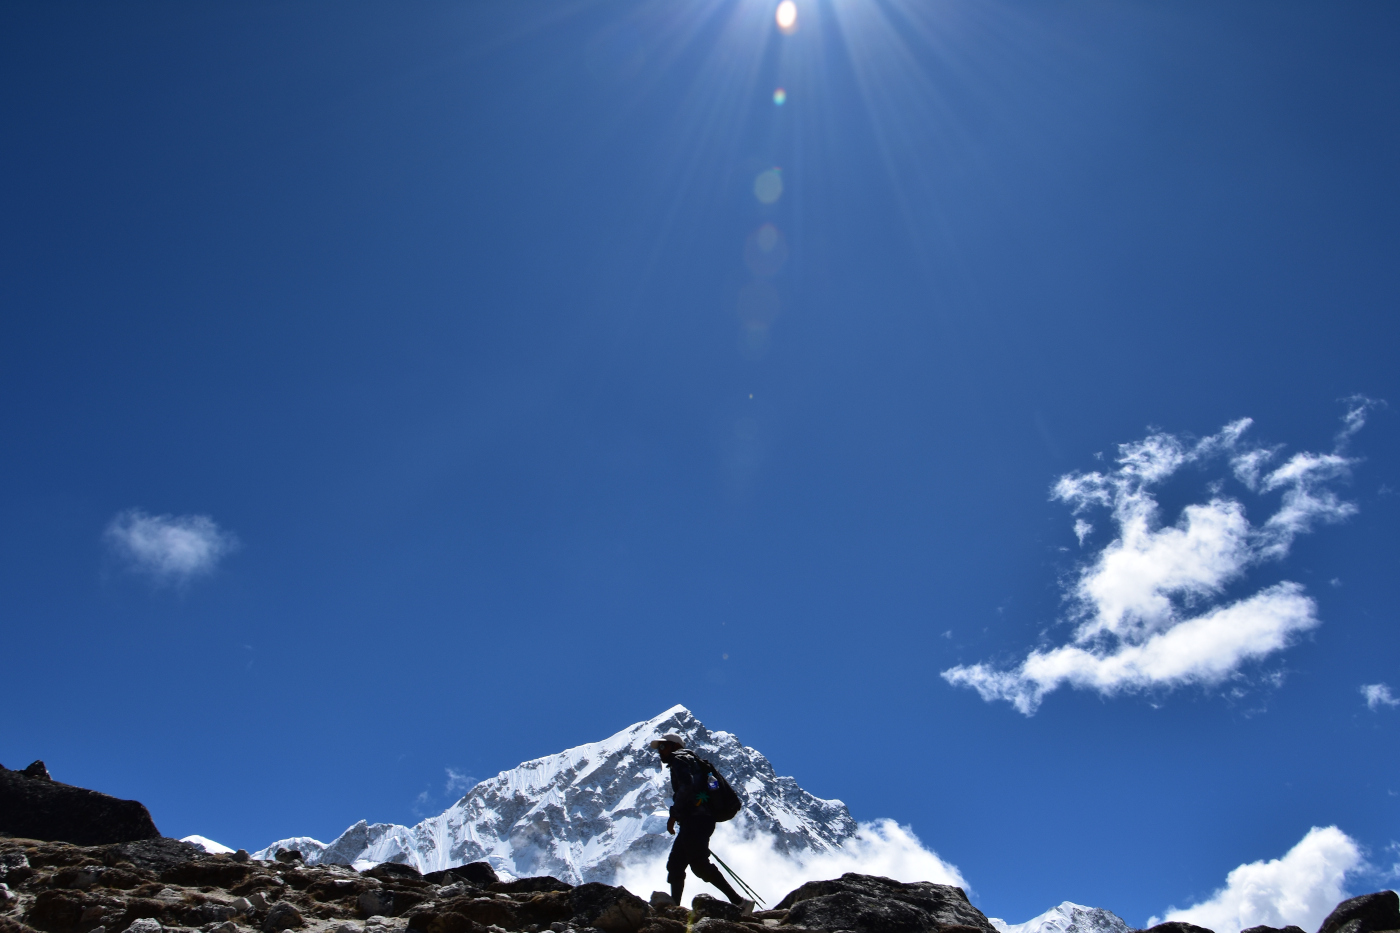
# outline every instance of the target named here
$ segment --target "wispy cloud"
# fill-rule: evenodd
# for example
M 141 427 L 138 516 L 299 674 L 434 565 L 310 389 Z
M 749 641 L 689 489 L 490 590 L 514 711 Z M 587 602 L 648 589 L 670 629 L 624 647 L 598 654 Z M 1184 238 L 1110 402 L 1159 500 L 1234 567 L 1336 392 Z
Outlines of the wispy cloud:
M 1280 461 L 1280 448 L 1250 444 L 1244 437 L 1251 419 L 1240 419 L 1198 442 L 1162 432 L 1120 446 L 1114 470 L 1064 475 L 1052 487 L 1052 499 L 1067 503 L 1075 515 L 1106 509 L 1118 533 L 1081 567 L 1066 589 L 1070 620 L 1076 626 L 1069 644 L 1032 651 L 1017 668 L 1002 671 L 985 664 L 954 667 L 941 673 L 950 684 L 975 688 L 985 700 L 1007 700 L 1025 715 L 1033 714 L 1046 694 L 1066 684 L 1110 695 L 1125 691 L 1222 682 L 1247 662 L 1277 652 L 1318 623 L 1315 604 L 1298 583 L 1282 582 L 1232 602 L 1220 603 L 1227 587 L 1241 579 L 1252 566 L 1286 556 L 1294 539 L 1321 523 L 1342 521 L 1357 511 L 1355 505 L 1341 499 L 1329 485 L 1347 477 L 1355 460 L 1345 455 L 1346 446 L 1376 402 L 1358 396 L 1349 400 L 1335 448 L 1331 453 L 1299 453 Z M 1223 464 L 1246 489 L 1258 495 L 1279 494 L 1278 509 L 1260 524 L 1251 524 L 1241 501 L 1222 494 L 1223 483 L 1213 483 L 1208 500 L 1186 506 L 1175 525 L 1163 525 L 1155 490 L 1187 465 Z M 1082 545 L 1092 526 L 1077 516 L 1074 530 Z
M 235 535 L 220 528 L 210 517 L 202 515 L 173 516 L 169 515 L 150 515 L 139 509 L 130 509 L 117 514 L 105 529 L 104 538 L 114 555 L 132 571 L 148 576 L 161 584 L 182 584 L 212 571 L 223 558 L 238 548 L 239 543 Z
M 474 776 L 449 767 L 445 769 L 447 777 L 445 792 L 450 795 L 458 794 L 469 790 L 479 782 Z
M 1226 884 L 1209 899 L 1186 909 L 1168 909 L 1165 918 L 1150 918 L 1148 926 L 1166 921 L 1184 921 L 1222 933 L 1236 933 L 1259 924 L 1279 928 L 1292 924 L 1307 930 L 1317 929 L 1336 904 L 1348 896 L 1344 886 L 1347 875 L 1365 868 L 1359 844 L 1335 826 L 1313 828 L 1281 858 L 1239 865 L 1227 875 Z
M 1392 696 L 1390 689 L 1385 683 L 1376 683 L 1378 684 L 1362 685 L 1360 691 L 1365 699 L 1367 707 L 1374 712 L 1382 707 L 1393 707 L 1400 706 L 1400 700 Z

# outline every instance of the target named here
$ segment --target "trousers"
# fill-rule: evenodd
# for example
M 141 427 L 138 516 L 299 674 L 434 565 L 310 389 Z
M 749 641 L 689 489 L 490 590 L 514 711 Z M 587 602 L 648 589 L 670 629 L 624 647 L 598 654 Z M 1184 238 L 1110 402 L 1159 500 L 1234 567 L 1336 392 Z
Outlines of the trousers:
M 709 843 L 717 824 L 711 819 L 696 815 L 678 823 L 677 833 L 666 865 L 669 881 L 674 887 L 683 886 L 687 867 L 691 869 L 697 877 L 712 884 L 716 884 L 723 890 L 728 887 L 718 868 L 710 861 Z

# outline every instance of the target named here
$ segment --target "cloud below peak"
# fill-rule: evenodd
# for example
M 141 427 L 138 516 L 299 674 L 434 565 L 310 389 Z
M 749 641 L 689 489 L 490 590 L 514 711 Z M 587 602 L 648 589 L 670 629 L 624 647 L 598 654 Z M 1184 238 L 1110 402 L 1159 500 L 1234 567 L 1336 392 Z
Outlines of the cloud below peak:
M 1355 461 L 1344 455 L 1344 445 L 1362 425 L 1371 400 L 1350 398 L 1334 452 L 1299 453 L 1278 464 L 1279 448 L 1250 444 L 1245 438 L 1251 419 L 1240 419 L 1196 442 L 1162 432 L 1120 446 L 1114 470 L 1066 474 L 1053 485 L 1050 498 L 1070 505 L 1081 546 L 1092 526 L 1081 515 L 1094 509 L 1107 509 L 1118 534 L 1083 563 L 1066 587 L 1067 619 L 1076 626 L 1069 644 L 1031 651 L 1019 666 L 1002 671 L 985 664 L 963 665 L 941 672 L 951 685 L 972 687 L 984 700 L 1006 700 L 1025 715 L 1033 714 L 1047 693 L 1066 685 L 1113 695 L 1121 692 L 1223 682 L 1247 663 L 1286 648 L 1299 634 L 1319 625 L 1315 604 L 1297 583 L 1284 581 L 1224 604 L 1225 590 L 1258 564 L 1285 558 L 1295 538 L 1321 523 L 1342 521 L 1357 511 L 1353 504 L 1342 500 L 1329 485 L 1347 477 Z M 1280 494 L 1279 507 L 1260 524 L 1250 523 L 1244 503 L 1223 493 L 1223 482 L 1211 483 L 1207 500 L 1185 506 L 1175 524 L 1163 524 L 1156 488 L 1187 466 L 1223 462 L 1246 489 L 1258 495 Z
M 116 515 L 105 529 L 104 539 L 112 553 L 131 571 L 149 577 L 159 584 L 183 584 L 213 571 L 220 561 L 238 548 L 239 543 L 235 535 L 220 528 L 210 517 L 202 515 L 150 515 L 140 509 L 128 509 Z

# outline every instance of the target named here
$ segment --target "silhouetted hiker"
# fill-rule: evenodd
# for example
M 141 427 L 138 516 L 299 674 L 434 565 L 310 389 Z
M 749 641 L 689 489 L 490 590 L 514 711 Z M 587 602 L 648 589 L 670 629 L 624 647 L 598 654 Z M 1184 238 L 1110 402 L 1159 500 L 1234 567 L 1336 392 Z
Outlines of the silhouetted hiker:
M 700 878 L 717 888 L 733 903 L 740 906 L 746 915 L 752 912 L 755 902 L 741 897 L 710 859 L 709 843 L 717 822 L 708 808 L 711 766 L 684 748 L 684 738 L 669 732 L 650 743 L 671 771 L 673 799 L 666 830 L 676 836 L 667 864 L 672 899 L 679 906 L 684 889 L 687 865 Z

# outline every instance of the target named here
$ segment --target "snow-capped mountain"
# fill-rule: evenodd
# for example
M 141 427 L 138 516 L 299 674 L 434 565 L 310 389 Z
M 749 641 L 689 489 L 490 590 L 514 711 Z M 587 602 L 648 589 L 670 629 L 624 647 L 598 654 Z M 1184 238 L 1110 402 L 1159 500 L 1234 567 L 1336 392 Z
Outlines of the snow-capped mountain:
M 717 766 L 745 803 L 735 828 L 768 836 L 777 851 L 793 855 L 834 850 L 858 829 L 842 801 L 816 799 L 789 777 L 778 777 L 765 757 L 727 732 L 707 730 L 685 707 L 677 705 L 651 720 L 636 724 L 604 740 L 527 762 L 477 785 L 449 809 L 412 827 L 360 821 L 328 845 L 305 836 L 279 840 L 254 855 L 270 859 L 280 849 L 298 849 L 308 864 L 335 863 L 362 867 L 381 862 L 405 863 L 427 872 L 485 859 L 499 872 L 514 876 L 551 875 L 572 883 L 612 880 L 621 865 L 668 850 L 672 838 L 664 832 L 670 798 L 669 774 L 647 743 L 664 732 L 684 735 L 687 747 Z
M 1128 933 L 1132 928 L 1122 919 L 1108 910 L 1083 906 L 1067 901 L 1028 921 L 1018 924 L 1009 924 L 999 918 L 989 918 L 991 924 L 1001 933 Z

